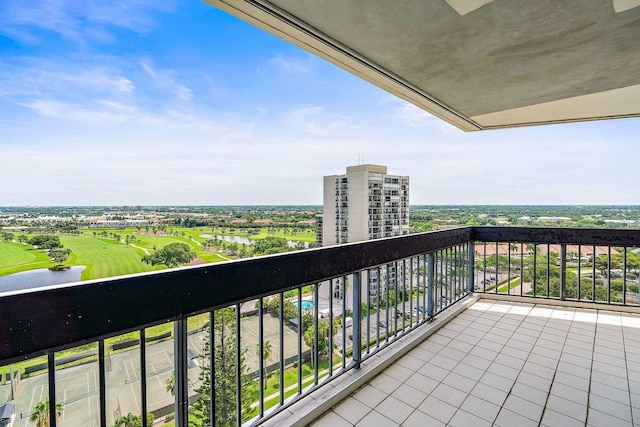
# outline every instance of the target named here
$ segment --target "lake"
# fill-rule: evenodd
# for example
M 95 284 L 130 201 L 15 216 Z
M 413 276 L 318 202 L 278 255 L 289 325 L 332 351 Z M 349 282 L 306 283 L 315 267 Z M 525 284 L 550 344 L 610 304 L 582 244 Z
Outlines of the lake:
M 229 236 L 219 235 L 221 236 L 217 236 L 218 240 L 221 240 L 229 242 L 233 242 L 243 244 L 254 244 L 253 240 L 249 239 L 249 238 L 241 236 Z M 201 237 L 209 239 L 214 239 L 216 236 L 208 234 L 202 234 Z
M 73 266 L 68 269 L 63 271 L 52 271 L 48 269 L 39 269 L 16 273 L 6 276 L 0 277 L 0 292 L 23 290 L 45 286 L 76 282 L 81 281 L 81 272 L 87 267 L 83 266 Z
M 233 242 L 243 244 L 247 244 L 251 245 L 254 244 L 254 241 L 246 237 L 240 236 L 227 236 L 221 235 L 216 237 L 219 238 L 217 239 L 229 242 Z M 207 234 L 202 234 L 201 237 L 209 239 L 213 239 L 215 235 Z M 292 241 L 288 241 L 288 247 L 295 247 L 298 242 Z M 307 248 L 309 247 L 309 243 L 304 241 L 304 247 Z

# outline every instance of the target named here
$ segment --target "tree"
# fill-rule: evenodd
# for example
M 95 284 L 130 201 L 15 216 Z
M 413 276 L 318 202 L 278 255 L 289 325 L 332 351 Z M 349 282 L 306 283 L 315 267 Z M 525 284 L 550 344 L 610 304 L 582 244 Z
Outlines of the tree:
M 14 234 L 9 232 L 2 232 L 2 237 L 8 242 L 12 242 L 14 238 Z
M 326 354 L 328 357 L 331 346 L 331 343 L 328 343 L 329 329 L 329 321 L 322 321 L 318 323 L 318 331 L 317 354 L 320 355 Z M 315 344 L 315 325 L 310 325 L 304 332 L 303 338 L 306 345 L 312 349 L 312 356 L 313 362 L 315 365 L 315 357 L 316 351 Z M 338 328 L 339 322 L 333 322 L 332 326 L 333 328 L 333 335 L 335 336 Z
M 126 415 L 121 417 L 115 421 L 114 427 L 135 427 L 136 418 L 138 418 L 130 412 Z
M 49 404 L 49 400 L 48 398 L 36 404 L 29 418 L 30 420 L 35 422 L 35 427 L 49 427 L 50 425 L 49 419 L 50 415 Z M 60 403 L 56 403 L 56 420 L 59 420 L 63 410 L 63 405 Z
M 285 318 L 288 319 L 293 319 L 297 317 L 297 307 L 289 300 L 285 300 L 283 306 L 283 313 Z
M 266 390 L 267 386 L 267 381 L 266 362 L 268 358 L 270 358 L 272 351 L 271 343 L 268 340 L 263 343 L 262 350 L 262 356 L 260 350 L 260 343 L 256 344 L 256 354 L 261 361 L 263 369 L 264 387 Z
M 52 260 L 53 261 L 57 263 L 62 263 L 68 259 L 71 253 L 71 249 L 63 249 L 58 248 L 50 250 L 49 255 Z
M 195 253 L 191 251 L 190 246 L 184 243 L 172 243 L 149 255 L 142 256 L 142 261 L 148 264 L 154 265 L 163 264 L 169 268 L 173 268 L 189 262 L 196 257 Z
M 142 415 L 133 415 L 131 412 L 126 415 L 121 417 L 115 421 L 114 427 L 142 427 Z M 155 416 L 151 413 L 147 413 L 147 425 L 152 426 L 155 420 Z
M 214 337 L 214 366 L 213 385 L 215 404 L 215 425 L 236 425 L 236 397 L 238 391 L 236 387 L 236 373 L 240 374 L 242 392 L 241 399 L 241 417 L 243 421 L 248 420 L 251 408 L 252 398 L 247 391 L 252 383 L 245 360 L 245 350 L 239 355 L 240 362 L 239 367 L 236 362 L 236 349 L 237 337 L 235 333 L 236 312 L 233 307 L 215 310 L 214 315 L 213 333 Z M 193 405 L 194 413 L 193 425 L 205 427 L 212 425 L 210 417 L 211 375 L 210 367 L 203 362 L 199 376 L 200 385 L 196 390 L 198 397 Z M 204 360 L 208 360 L 210 356 L 210 339 L 207 333 L 204 341 L 203 356 Z
M 540 254 L 535 257 L 535 266 L 534 263 L 534 255 L 528 256 L 523 260 L 524 268 L 522 274 L 523 282 L 528 282 L 533 284 L 533 290 L 535 290 L 535 295 L 540 295 L 542 290 L 546 294 L 547 276 L 549 277 L 549 284 L 550 288 L 557 282 L 559 286 L 560 274 L 560 270 L 557 265 L 558 259 L 557 255 L 552 253 L 548 255 L 544 255 Z M 550 295 L 554 295 L 554 293 L 550 291 Z M 535 277 L 535 284 L 534 281 L 534 275 Z
M 28 243 L 29 239 L 26 235 L 21 235 L 19 236 L 18 237 L 18 242 L 24 244 Z
M 63 246 L 60 241 L 59 237 L 54 235 L 35 235 L 29 241 L 28 243 L 41 249 L 45 249 L 62 248 Z
M 257 254 L 272 254 L 284 252 L 288 251 L 289 247 L 286 239 L 272 236 L 268 236 L 263 239 L 256 240 L 254 244 L 254 252 Z
M 173 397 L 175 394 L 175 373 L 171 373 L 173 374 L 165 380 L 165 387 L 166 391 L 170 393 Z
M 609 270 L 618 269 L 622 269 L 622 261 L 620 255 L 612 255 L 610 264 L 608 255 L 600 255 L 596 257 L 595 263 L 596 269 L 600 271 L 602 275 L 607 275 Z

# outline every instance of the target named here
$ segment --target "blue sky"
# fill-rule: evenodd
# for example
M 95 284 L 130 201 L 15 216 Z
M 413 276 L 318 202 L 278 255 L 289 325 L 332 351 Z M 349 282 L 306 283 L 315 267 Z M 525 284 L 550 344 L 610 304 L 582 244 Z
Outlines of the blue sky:
M 411 176 L 411 204 L 640 204 L 639 166 L 640 152 L 640 119 L 630 119 L 473 133 L 464 133 L 324 61 L 199 1 L 162 1 L 86 2 L 62 0 L 26 1 L 0 0 L 0 206 L 16 205 L 297 204 L 322 204 L 322 175 L 343 173 L 346 166 L 363 162 L 387 165 L 391 173 Z

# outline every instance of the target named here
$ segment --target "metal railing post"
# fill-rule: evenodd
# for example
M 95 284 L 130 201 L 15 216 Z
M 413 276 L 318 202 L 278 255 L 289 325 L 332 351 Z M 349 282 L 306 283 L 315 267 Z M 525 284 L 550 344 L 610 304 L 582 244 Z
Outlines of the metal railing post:
M 474 281 L 475 273 L 474 269 L 475 255 L 475 246 L 473 240 L 468 243 L 468 250 L 467 248 L 468 256 L 468 269 L 467 267 L 468 275 L 468 292 L 471 293 L 474 291 Z
M 561 300 L 566 300 L 566 244 L 561 244 L 560 249 L 560 287 L 559 291 L 560 295 L 559 296 Z
M 362 271 L 354 273 L 352 278 L 353 282 L 352 291 L 353 289 L 353 324 L 352 328 L 353 334 L 352 333 L 353 351 L 353 360 L 355 364 L 355 368 L 359 369 L 362 358 L 361 349 L 362 336 L 361 329 L 361 287 Z
M 98 374 L 99 382 L 99 421 L 101 426 L 107 426 L 106 417 L 106 376 L 105 349 L 105 345 L 104 340 L 98 340 L 98 364 L 99 376 Z
M 142 423 L 142 427 L 149 427 L 147 421 L 147 417 L 146 415 L 148 411 L 147 404 L 147 385 L 146 354 L 146 334 L 145 329 L 141 329 L 139 334 L 140 350 L 140 383 L 141 401 Z
M 187 320 L 183 315 L 179 319 L 174 322 L 174 362 L 175 366 L 174 373 L 175 407 L 175 414 L 176 426 L 188 426 L 188 385 L 187 346 Z
M 47 355 L 48 379 L 49 408 L 49 426 L 56 427 L 57 423 L 56 410 L 56 393 L 55 370 L 55 353 L 51 351 Z
M 427 253 L 427 294 L 428 298 L 427 313 L 429 319 L 432 319 L 434 315 L 434 293 L 433 295 L 434 287 L 434 253 Z

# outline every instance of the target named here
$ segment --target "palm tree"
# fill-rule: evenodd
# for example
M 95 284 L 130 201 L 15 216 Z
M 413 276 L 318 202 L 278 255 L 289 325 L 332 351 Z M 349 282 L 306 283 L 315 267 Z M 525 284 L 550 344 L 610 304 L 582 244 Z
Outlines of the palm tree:
M 138 417 L 129 412 L 126 416 L 123 416 L 117 420 L 116 421 L 114 427 L 135 427 L 138 420 Z
M 40 402 L 36 404 L 33 411 L 30 416 L 30 420 L 35 422 L 35 427 L 49 427 L 50 425 L 49 419 L 50 415 L 49 406 L 49 400 L 47 397 L 45 400 Z M 56 420 L 60 420 L 59 419 L 63 410 L 63 405 L 60 403 L 56 403 Z
M 166 391 L 170 393 L 173 396 L 175 396 L 175 375 L 173 372 L 172 375 L 165 380 L 165 387 Z
M 267 379 L 268 379 L 266 371 L 266 360 L 271 357 L 272 349 L 270 341 L 266 341 L 263 343 L 262 354 L 261 358 L 260 351 L 260 344 L 256 344 L 256 353 L 259 359 L 260 357 L 263 368 L 263 376 L 265 381 L 264 388 L 267 389 Z

